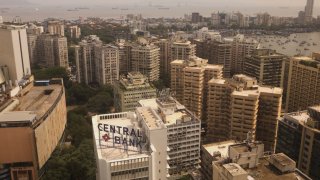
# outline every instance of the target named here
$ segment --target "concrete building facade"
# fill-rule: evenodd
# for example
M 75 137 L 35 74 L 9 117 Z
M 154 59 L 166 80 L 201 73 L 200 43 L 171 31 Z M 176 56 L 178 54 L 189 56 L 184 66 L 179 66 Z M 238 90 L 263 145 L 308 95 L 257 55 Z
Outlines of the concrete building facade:
M 214 64 L 223 65 L 223 77 L 227 78 L 231 77 L 231 73 L 232 53 L 232 46 L 231 42 L 227 41 L 222 41 L 202 40 L 193 40 L 196 45 L 196 55 L 202 58 L 208 59 L 208 63 L 210 64 Z
M 114 84 L 118 79 L 119 81 L 119 51 L 117 47 L 112 45 L 99 45 L 101 46 L 97 46 L 94 48 L 95 64 L 95 68 L 96 78 L 97 82 L 101 85 L 110 84 Z
M 130 179 L 176 179 L 192 170 L 198 168 L 200 155 L 200 121 L 194 116 L 183 106 L 169 96 L 165 96 L 157 99 L 146 99 L 139 102 L 141 106 L 136 108 L 135 112 L 127 112 L 93 116 L 92 118 L 94 137 L 94 145 L 97 162 L 97 179 L 123 180 Z
M 27 37 L 26 28 L 25 26 L 2 25 L 1 25 L 0 28 L 0 66 L 4 66 L 8 67 L 9 71 L 9 79 L 13 83 L 17 83 L 21 80 L 26 76 L 31 74 L 30 60 L 29 57 Z
M 285 62 L 287 57 L 285 55 L 277 53 L 275 50 L 267 49 L 257 49 L 255 50 L 254 50 L 251 56 L 247 56 L 244 63 L 244 74 L 249 75 L 247 76 L 255 77 L 258 81 L 259 84 L 264 85 L 275 87 L 279 87 L 283 88 L 284 80 L 285 66 Z
M 140 43 L 132 46 L 131 53 L 131 71 L 136 71 L 140 72 L 146 76 L 147 76 L 150 81 L 156 81 L 159 79 L 160 71 L 160 48 L 153 44 L 144 43 Z
M 203 114 L 206 110 L 204 103 L 206 99 L 206 95 L 207 91 L 205 90 L 207 86 L 208 81 L 213 78 L 218 79 L 222 79 L 223 67 L 220 65 L 214 65 L 208 64 L 208 60 L 196 57 L 193 57 L 189 60 L 176 60 L 171 63 L 171 90 L 176 98 L 199 118 L 204 120 Z
M 231 71 L 231 75 L 242 73 L 244 73 L 244 65 L 245 59 L 247 56 L 251 56 L 253 51 L 258 48 L 259 43 L 253 40 L 252 41 L 245 39 L 244 35 L 240 34 L 238 34 L 238 35 L 234 37 L 232 44 L 232 55 L 231 59 L 232 59 Z
M 14 180 L 26 179 L 31 180 L 35 180 L 39 178 L 39 175 L 43 174 L 45 165 L 48 160 L 63 136 L 64 131 L 67 119 L 67 115 L 64 86 L 62 79 L 54 79 L 46 81 L 33 82 L 32 76 L 28 79 L 26 79 L 23 89 L 19 92 L 19 96 L 9 97 L 12 96 L 1 91 L 0 118 L 0 143 L 6 147 L 4 148 L 0 148 L 0 172 L 5 172 L 2 177 Z
M 75 56 L 77 71 L 77 81 L 81 83 L 91 84 L 93 83 L 97 83 L 101 85 L 112 84 L 116 82 L 119 78 L 119 50 L 117 46 L 103 44 L 98 37 L 94 35 L 91 35 L 86 37 L 80 42 L 78 46 L 75 46 Z
M 156 98 L 157 96 L 156 88 L 153 87 L 149 82 L 145 76 L 138 72 L 129 72 L 127 76 L 121 76 L 118 82 L 114 84 L 114 101 L 115 107 L 118 112 L 121 112 L 134 111 L 137 106 L 138 108 L 138 101 L 145 99 Z
M 280 119 L 279 123 L 278 132 L 278 137 L 276 149 L 277 152 L 283 152 L 295 161 L 297 162 L 297 167 L 303 172 L 308 175 L 313 179 L 320 179 L 320 174 L 319 170 L 320 166 L 320 153 L 319 149 L 320 145 L 320 106 L 313 106 L 304 111 L 294 112 L 284 115 L 284 117 Z
M 265 145 L 267 151 L 274 152 L 277 134 L 278 119 L 281 113 L 282 95 L 282 89 L 260 86 L 257 85 L 257 79 L 244 75 L 240 74 L 238 75 L 234 75 L 232 79 L 213 79 L 209 81 L 208 86 L 207 111 L 207 129 L 206 142 L 217 142 L 231 139 L 244 140 L 247 138 L 249 132 L 252 139 L 262 141 Z
M 286 96 L 286 109 L 285 107 L 286 112 L 293 112 L 305 109 L 310 106 L 316 105 L 320 103 L 320 95 L 319 91 L 320 87 L 320 62 L 319 62 L 308 57 L 293 57 L 289 63 L 288 82 Z

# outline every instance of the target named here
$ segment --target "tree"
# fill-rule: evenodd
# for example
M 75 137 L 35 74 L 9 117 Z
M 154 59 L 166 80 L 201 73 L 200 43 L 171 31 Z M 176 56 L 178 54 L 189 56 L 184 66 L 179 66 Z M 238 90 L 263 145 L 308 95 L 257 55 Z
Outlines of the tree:
M 113 105 L 113 97 L 109 94 L 111 93 L 106 92 L 102 92 L 98 94 L 89 99 L 88 104 L 87 106 L 89 111 L 93 113 L 106 113 L 110 112 L 111 108 Z

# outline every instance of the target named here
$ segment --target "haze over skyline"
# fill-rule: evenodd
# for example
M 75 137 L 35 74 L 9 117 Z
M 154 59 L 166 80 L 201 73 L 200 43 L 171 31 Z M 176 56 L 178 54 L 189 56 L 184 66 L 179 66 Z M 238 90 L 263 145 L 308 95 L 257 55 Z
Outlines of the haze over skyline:
M 206 6 L 210 5 L 221 6 L 260 6 L 258 7 L 266 6 L 270 6 L 274 7 L 279 6 L 286 6 L 291 7 L 304 6 L 306 2 L 303 0 L 280 0 L 282 1 L 276 0 L 119 0 L 115 1 L 105 0 L 67 0 L 69 1 L 61 0 L 50 1 L 46 0 L 0 0 L 0 5 L 21 5 L 25 4 L 40 5 L 106 5 L 104 6 L 113 5 L 151 5 L 149 4 L 156 5 L 175 5 L 179 4 L 183 5 L 187 4 L 188 5 Z M 316 1 L 314 6 L 319 6 L 320 4 Z

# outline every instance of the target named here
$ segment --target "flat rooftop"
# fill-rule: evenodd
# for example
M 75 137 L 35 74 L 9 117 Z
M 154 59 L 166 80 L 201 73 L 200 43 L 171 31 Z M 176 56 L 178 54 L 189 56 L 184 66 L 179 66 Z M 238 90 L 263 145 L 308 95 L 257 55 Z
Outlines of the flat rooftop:
M 39 120 L 46 115 L 55 104 L 64 91 L 62 83 L 59 78 L 59 83 L 48 83 L 51 81 L 41 81 L 42 85 L 35 86 L 31 83 L 25 87 L 20 91 L 21 96 L 13 97 L 7 101 L 9 103 L 4 103 L 1 108 L 1 109 L 5 110 L 0 117 L 0 122 L 5 122 L 9 123 L 26 121 L 24 122 L 35 122 L 35 119 Z M 42 84 L 47 82 L 47 85 Z
M 157 129 L 162 128 L 164 127 L 163 123 L 161 119 L 151 107 L 139 107 L 136 109 L 136 113 L 139 113 L 142 117 L 149 129 Z
M 202 146 L 208 153 L 212 155 L 212 154 L 216 152 L 220 152 L 222 158 L 227 158 L 228 156 L 228 152 L 229 146 L 236 144 L 236 141 L 232 140 L 228 141 L 226 141 L 222 142 L 213 143 L 202 145 Z
M 172 99 L 166 100 L 168 101 L 162 100 L 157 101 L 156 97 L 152 99 L 148 99 L 140 100 L 139 103 L 142 107 L 149 107 L 153 109 L 157 114 L 160 118 L 161 116 L 163 118 L 161 119 L 165 125 L 177 124 L 177 120 L 181 120 L 186 118 L 190 118 L 191 121 L 196 120 L 190 112 L 182 105 L 178 102 Z M 159 115 L 161 114 L 157 111 L 161 108 L 164 109 L 171 109 L 170 112 L 170 113 Z M 163 103 L 161 105 L 157 102 Z
M 20 111 L 16 112 L 6 112 L 0 113 L 0 123 L 9 123 L 18 122 L 16 123 L 22 122 L 26 122 L 33 123 L 33 120 L 34 122 L 36 118 L 36 114 L 34 112 L 30 111 Z
M 292 172 L 286 173 L 283 174 L 272 165 L 268 161 L 270 157 L 259 158 L 259 163 L 257 167 L 255 168 L 250 169 L 246 169 L 247 173 L 248 171 L 249 176 L 253 177 L 256 180 L 312 180 L 297 170 Z
M 33 86 L 26 94 L 19 98 L 18 97 L 19 103 L 19 105 L 12 111 L 33 111 L 37 115 L 37 119 L 39 119 L 49 111 L 49 110 L 54 104 L 63 90 L 63 89 L 62 85 L 58 84 L 50 84 L 52 85 L 44 86 Z
M 225 169 L 233 176 L 246 175 L 247 173 L 247 171 L 246 171 L 239 165 L 235 163 L 230 163 L 228 164 L 224 164 L 223 167 Z

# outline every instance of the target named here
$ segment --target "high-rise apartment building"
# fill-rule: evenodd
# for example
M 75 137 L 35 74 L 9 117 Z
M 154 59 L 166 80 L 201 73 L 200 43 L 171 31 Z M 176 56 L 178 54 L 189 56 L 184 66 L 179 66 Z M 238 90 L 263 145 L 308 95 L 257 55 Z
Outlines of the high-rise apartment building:
M 305 17 L 305 23 L 309 23 L 312 22 L 313 17 L 314 1 L 315 0 L 307 0 L 307 3 L 305 7 L 305 15 L 304 13 Z
M 66 124 L 67 118 L 64 84 L 62 79 L 54 79 L 43 81 L 37 81 L 33 82 L 33 75 L 28 78 L 25 78 L 23 84 L 12 89 L 9 85 L 5 90 L 0 92 L 1 97 L 0 102 L 0 141 L 1 145 L 0 152 L 0 165 L 1 179 L 22 180 L 20 179 L 37 180 L 47 170 L 46 163 L 56 148 L 61 142 Z M 20 95 L 16 96 L 12 96 L 13 92 Z
M 166 39 L 161 39 L 154 43 L 160 48 L 160 77 L 164 77 L 168 75 L 169 75 L 170 69 L 170 49 L 170 40 Z
M 55 35 L 43 34 L 36 38 L 36 41 L 35 50 L 32 48 L 34 48 L 33 43 L 34 37 L 31 37 L 34 35 L 30 35 L 29 41 L 30 39 L 29 46 L 31 52 L 32 52 L 36 51 L 36 55 L 32 53 L 34 59 L 31 61 L 35 64 L 37 64 L 41 67 L 55 67 L 55 66 L 67 68 L 69 67 L 68 56 L 68 48 L 67 41 L 66 37 L 59 36 Z
M 254 40 L 250 40 L 246 39 L 244 35 L 240 34 L 238 34 L 233 38 L 232 47 L 231 52 L 232 50 L 232 55 L 231 60 L 232 58 L 231 69 L 231 75 L 242 73 L 243 73 L 245 59 L 247 56 L 251 56 L 252 52 L 256 49 L 257 49 L 259 44 L 258 42 Z
M 143 99 L 147 99 L 156 98 L 157 96 L 156 88 L 155 88 L 150 84 L 145 76 L 138 72 L 129 72 L 127 76 L 122 75 L 117 83 L 114 84 L 114 102 L 116 110 L 119 112 L 134 111 L 137 106 L 138 108 L 138 101 Z
M 108 45 L 102 45 L 94 47 L 95 65 L 96 81 L 101 85 L 110 84 L 114 84 L 119 78 L 119 51 L 117 47 L 116 46 Z
M 131 71 L 137 71 L 147 76 L 150 81 L 156 81 L 159 79 L 160 71 L 160 48 L 153 44 L 145 43 L 140 42 L 132 46 L 131 53 Z
M 186 40 L 180 39 L 177 37 L 168 40 L 164 39 L 159 40 L 155 43 L 160 49 L 160 73 L 163 77 L 168 76 L 170 76 L 170 63 L 175 60 L 188 60 L 192 57 L 195 56 L 196 50 L 196 45 L 191 43 L 191 42 Z
M 245 75 L 240 74 L 238 75 L 234 75 L 232 79 L 213 79 L 209 81 L 208 86 L 207 111 L 207 129 L 206 142 L 215 142 L 232 139 L 243 140 L 247 138 L 249 132 L 252 139 L 262 141 L 265 145 L 267 151 L 274 151 L 276 141 L 277 133 L 276 131 L 279 117 L 281 113 L 282 93 L 282 89 L 270 87 L 258 86 L 256 79 Z
M 257 79 L 259 84 L 264 85 L 276 87 L 283 87 L 284 79 L 285 68 L 285 64 L 286 56 L 282 54 L 277 53 L 275 50 L 267 49 L 255 49 L 252 54 L 251 56 L 247 56 L 244 63 L 244 74 L 245 74 L 249 76 L 254 77 Z
M 127 112 L 94 116 L 92 119 L 96 157 L 97 161 L 97 178 L 102 180 L 107 179 L 113 180 L 140 179 L 176 179 L 198 168 L 200 155 L 200 120 L 195 117 L 192 113 L 174 99 L 168 96 L 163 96 L 157 99 L 146 99 L 139 102 L 142 107 L 137 107 L 134 112 Z
M 278 133 L 278 137 L 276 149 L 277 152 L 283 152 L 295 161 L 297 162 L 297 167 L 303 172 L 308 175 L 313 179 L 320 179 L 320 150 L 319 152 L 320 144 L 320 106 L 313 106 L 304 111 L 300 111 L 287 114 L 279 121 Z
M 171 63 L 171 90 L 176 98 L 199 118 L 204 119 L 203 113 L 206 112 L 205 104 L 206 96 L 207 90 L 206 92 L 207 82 L 213 78 L 218 79 L 222 79 L 223 67 L 220 65 L 214 65 L 208 64 L 208 60 L 200 58 L 194 56 L 188 60 L 176 60 Z
M 132 44 L 124 40 L 119 40 L 116 44 L 119 50 L 119 75 L 126 74 L 131 71 L 131 54 Z
M 31 74 L 30 62 L 28 48 L 27 35 L 25 26 L 2 25 L 0 27 L 0 66 L 7 66 L 9 70 L 9 77 L 7 77 L 11 82 L 16 83 L 21 80 L 26 76 Z
M 111 84 L 115 83 L 119 78 L 119 51 L 118 47 L 110 45 L 106 45 L 102 43 L 98 37 L 94 35 L 91 35 L 84 38 L 79 44 L 79 45 L 75 47 L 75 55 L 77 71 L 77 81 L 82 82 L 87 84 L 96 83 L 101 84 L 99 85 Z
M 320 92 L 319 94 L 320 86 L 320 62 L 308 57 L 293 57 L 290 61 L 288 76 L 288 81 L 286 99 L 286 112 L 293 112 L 305 109 L 310 106 L 316 105 L 320 103 Z
M 203 40 L 193 40 L 196 45 L 196 54 L 201 58 L 203 58 L 208 59 L 208 63 L 213 64 L 223 65 L 223 76 L 227 78 L 232 76 L 231 75 L 231 71 L 232 55 L 232 45 L 231 41 L 227 41 L 225 40 L 221 41 Z
M 51 35 L 65 36 L 65 31 L 64 24 L 62 22 L 55 20 L 50 20 L 46 22 L 46 32 L 50 34 Z
M 71 26 L 69 26 L 68 29 L 69 36 L 70 38 L 79 39 L 81 35 L 81 30 L 79 26 L 75 25 Z
M 77 71 L 77 82 L 82 83 L 88 84 L 92 83 L 97 82 L 96 79 L 96 72 L 95 53 L 94 49 L 96 46 L 100 46 L 102 45 L 102 41 L 98 37 L 94 35 L 92 35 L 85 37 L 79 44 L 79 45 L 75 47 L 75 56 Z

